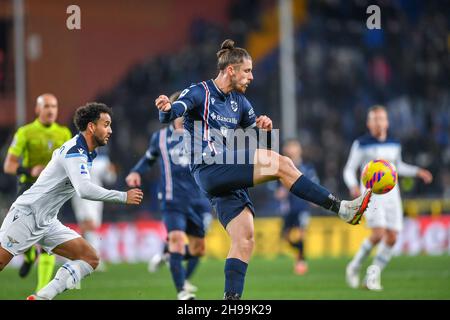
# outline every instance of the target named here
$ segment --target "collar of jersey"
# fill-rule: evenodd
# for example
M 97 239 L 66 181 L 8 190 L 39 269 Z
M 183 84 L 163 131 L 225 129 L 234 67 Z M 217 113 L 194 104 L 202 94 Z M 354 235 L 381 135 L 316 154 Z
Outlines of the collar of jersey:
M 81 145 L 86 151 L 91 159 L 93 159 L 97 156 L 97 152 L 95 150 L 91 152 L 90 153 L 86 141 L 83 135 L 79 131 L 77 139 L 77 143 L 80 143 Z
M 231 92 L 227 94 L 225 94 L 222 90 L 218 88 L 213 79 L 209 80 L 211 81 L 215 90 L 219 95 L 220 96 L 224 99 L 226 99 L 231 93 Z
M 46 126 L 39 121 L 39 118 L 36 118 L 34 122 L 35 125 L 40 127 L 41 128 L 45 129 L 49 129 L 53 127 L 55 124 L 56 123 L 52 123 L 50 126 Z

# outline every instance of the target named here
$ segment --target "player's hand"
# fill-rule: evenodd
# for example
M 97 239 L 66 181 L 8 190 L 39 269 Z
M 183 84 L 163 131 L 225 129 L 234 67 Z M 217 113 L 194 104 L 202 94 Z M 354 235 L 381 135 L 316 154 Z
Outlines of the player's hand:
M 143 194 L 142 190 L 138 189 L 139 188 L 135 188 L 127 191 L 127 199 L 126 203 L 129 204 L 136 205 L 140 204 L 143 198 Z
M 264 115 L 260 115 L 262 116 L 257 117 L 256 122 L 256 126 L 261 129 L 268 130 L 268 131 L 272 130 L 272 120 L 268 117 Z
M 32 166 L 30 173 L 31 177 L 38 177 L 43 170 L 44 170 L 45 166 L 43 165 L 37 165 L 33 167 Z
M 169 112 L 171 109 L 171 104 L 170 100 L 167 96 L 163 95 L 161 95 L 155 100 L 155 104 L 157 108 L 161 111 L 165 112 Z
M 430 184 L 432 182 L 433 178 L 431 172 L 425 169 L 419 169 L 417 176 L 420 178 L 425 182 L 423 183 Z
M 360 190 L 358 186 L 356 186 L 350 189 L 350 195 L 353 197 L 351 198 L 356 198 L 360 196 L 361 194 Z
M 125 179 L 128 186 L 129 187 L 133 188 L 136 187 L 140 187 L 141 185 L 141 177 L 139 173 L 135 172 L 131 172 Z

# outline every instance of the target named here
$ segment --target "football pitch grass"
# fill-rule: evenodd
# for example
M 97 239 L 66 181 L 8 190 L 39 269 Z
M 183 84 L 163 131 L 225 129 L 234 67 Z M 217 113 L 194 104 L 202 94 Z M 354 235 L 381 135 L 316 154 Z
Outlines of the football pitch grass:
M 351 289 L 346 286 L 344 275 L 348 258 L 329 258 L 313 259 L 309 261 L 309 272 L 303 276 L 294 275 L 292 259 L 284 256 L 272 259 L 254 257 L 250 263 L 247 274 L 243 299 L 256 300 L 282 299 L 287 300 L 349 300 L 356 299 L 369 300 L 450 299 L 450 255 L 436 256 L 394 257 L 383 273 L 382 282 L 384 290 L 380 292 L 373 292 L 363 289 Z M 176 300 L 176 295 L 168 267 L 164 265 L 155 273 L 148 273 L 146 263 L 109 265 L 107 272 L 97 272 L 82 281 L 81 290 L 68 290 L 55 299 L 80 300 L 139 300 L 143 299 L 156 300 Z M 218 300 L 223 298 L 224 275 L 223 270 L 224 260 L 203 259 L 190 282 L 198 286 L 197 299 Z M 25 280 L 18 277 L 18 269 L 7 267 L 0 275 L 0 300 L 23 300 L 33 291 L 36 283 L 36 267 Z

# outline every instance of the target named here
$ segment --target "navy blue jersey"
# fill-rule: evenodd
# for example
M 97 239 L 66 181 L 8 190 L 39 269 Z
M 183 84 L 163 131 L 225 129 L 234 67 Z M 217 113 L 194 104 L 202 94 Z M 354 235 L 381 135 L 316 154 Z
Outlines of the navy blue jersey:
M 160 121 L 166 123 L 178 117 L 184 116 L 184 122 L 185 134 L 190 136 L 184 139 L 187 144 L 186 147 L 190 151 L 191 157 L 192 169 L 198 164 L 203 163 L 203 158 L 213 155 L 223 153 L 226 149 L 226 140 L 228 132 L 238 128 L 247 129 L 255 126 L 256 117 L 253 109 L 250 103 L 243 94 L 233 91 L 227 94 L 223 93 L 215 84 L 213 80 L 208 80 L 191 86 L 183 91 L 180 95 L 179 99 L 172 104 L 172 108 L 170 112 L 160 112 Z M 196 123 L 201 125 L 196 127 Z
M 287 199 L 288 205 L 287 209 L 288 213 L 294 213 L 296 214 L 303 211 L 310 211 L 310 202 L 302 199 L 290 192 Z M 309 164 L 303 164 L 303 163 L 296 167 L 308 178 L 312 181 L 317 184 L 319 183 L 319 179 L 316 172 L 314 167 Z
M 143 174 L 159 159 L 161 171 L 159 186 L 159 198 L 162 202 L 160 207 L 164 210 L 174 206 L 186 206 L 192 203 L 200 201 L 208 204 L 208 200 L 197 185 L 189 170 L 189 159 L 184 149 L 182 141 L 182 132 L 180 136 L 171 124 L 170 126 L 162 129 L 153 134 L 150 140 L 149 147 L 145 154 L 131 171 Z

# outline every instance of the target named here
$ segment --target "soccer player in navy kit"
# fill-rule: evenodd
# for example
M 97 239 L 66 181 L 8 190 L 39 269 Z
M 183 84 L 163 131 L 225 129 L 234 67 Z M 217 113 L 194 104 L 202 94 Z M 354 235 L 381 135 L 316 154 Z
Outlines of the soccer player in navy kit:
M 210 212 L 211 208 L 208 200 L 198 186 L 190 173 L 188 156 L 185 152 L 182 139 L 183 135 L 183 128 L 182 117 L 174 120 L 172 124 L 154 133 L 151 138 L 149 147 L 146 153 L 132 169 L 126 180 L 129 187 L 139 187 L 141 183 L 141 175 L 148 171 L 159 157 L 161 171 L 160 188 L 159 196 L 164 223 L 168 232 L 168 243 L 170 269 L 174 283 L 178 293 L 176 297 L 180 300 L 190 300 L 195 298 L 195 294 L 192 292 L 194 288 L 187 280 L 193 272 L 197 265 L 199 257 L 204 255 L 205 249 L 205 232 L 204 215 Z M 188 260 L 186 269 L 182 266 L 183 258 Z M 179 96 L 179 92 L 171 96 L 173 102 Z M 188 237 L 189 246 L 184 245 L 186 236 Z
M 224 143 L 228 134 L 239 128 L 246 130 L 255 127 L 265 130 L 272 130 L 272 120 L 266 116 L 257 117 L 251 105 L 244 95 L 247 88 L 253 79 L 251 57 L 245 49 L 234 47 L 234 40 L 225 40 L 217 54 L 219 73 L 216 78 L 193 85 L 183 91 L 178 100 L 172 104 L 167 96 L 161 95 L 154 102 L 159 111 L 160 122 L 167 123 L 183 115 L 185 132 L 185 144 L 191 156 L 191 172 L 200 188 L 205 191 L 221 222 L 231 239 L 231 246 L 225 265 L 225 281 L 224 300 L 236 300 L 241 298 L 243 290 L 246 271 L 254 247 L 254 233 L 253 218 L 255 210 L 249 197 L 247 188 L 255 185 L 274 180 L 278 180 L 295 195 L 333 211 L 342 219 L 351 224 L 358 224 L 369 203 L 372 190 L 367 190 L 363 195 L 352 201 L 339 200 L 326 189 L 303 176 L 290 159 L 270 150 L 255 148 L 248 148 L 237 150 L 229 149 Z M 224 158 L 231 159 L 232 164 L 220 163 Z
M 279 186 L 275 192 L 275 197 L 279 200 L 284 222 L 282 229 L 282 237 L 297 251 L 297 255 L 294 268 L 294 272 L 299 275 L 303 275 L 307 272 L 308 268 L 305 257 L 304 248 L 304 242 L 306 230 L 310 219 L 310 203 L 288 192 L 283 186 Z M 314 168 L 311 164 L 302 162 L 302 148 L 300 142 L 295 139 L 290 139 L 284 142 L 283 151 L 283 155 L 288 157 L 292 160 L 294 164 L 303 174 L 314 182 L 319 184 L 319 179 Z M 293 231 L 296 231 L 295 236 L 292 236 Z

